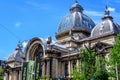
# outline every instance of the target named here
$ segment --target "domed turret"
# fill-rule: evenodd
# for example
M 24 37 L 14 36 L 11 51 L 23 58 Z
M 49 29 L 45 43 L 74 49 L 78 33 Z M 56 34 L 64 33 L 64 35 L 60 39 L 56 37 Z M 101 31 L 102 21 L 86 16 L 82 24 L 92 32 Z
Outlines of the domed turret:
M 108 7 L 106 7 L 105 13 L 103 18 L 102 19 L 102 20 L 99 24 L 95 26 L 91 33 L 91 36 L 95 36 L 102 35 L 108 33 L 116 33 L 116 34 L 120 32 L 120 26 L 116 23 L 113 22 L 113 19 L 110 15 L 110 10 L 109 12 Z
M 23 62 L 23 53 L 21 47 L 22 49 L 22 45 L 20 44 L 18 44 L 18 46 L 13 53 L 9 56 L 8 61 L 14 61 L 19 62 Z
M 70 14 L 69 14 L 61 20 L 61 21 L 58 27 L 58 31 L 56 35 L 56 39 L 57 38 L 65 33 L 69 32 L 67 33 L 69 33 L 70 30 L 80 32 L 84 32 L 90 34 L 91 32 L 91 28 L 92 30 L 95 25 L 93 21 L 87 16 L 84 14 L 83 13 L 83 7 L 80 5 L 79 5 L 77 1 L 72 5 L 72 7 L 70 9 Z
M 72 13 L 78 11 L 76 12 L 81 12 L 82 14 L 83 10 L 83 7 L 81 5 L 80 6 L 76 0 L 75 3 L 71 6 L 70 11 Z

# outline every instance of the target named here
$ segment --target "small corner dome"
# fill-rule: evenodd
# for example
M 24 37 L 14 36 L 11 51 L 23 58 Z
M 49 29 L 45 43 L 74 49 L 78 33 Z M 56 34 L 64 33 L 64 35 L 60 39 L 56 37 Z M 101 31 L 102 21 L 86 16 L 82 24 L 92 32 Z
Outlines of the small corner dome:
M 21 44 L 18 44 L 18 48 L 16 48 L 14 52 L 9 56 L 8 61 L 9 62 L 10 61 L 23 62 L 23 57 L 24 55 L 21 48 L 22 48 Z
M 83 9 L 81 5 L 79 5 L 77 1 L 72 5 L 72 7 L 70 9 L 70 14 L 69 14 L 62 19 L 58 27 L 58 34 L 69 30 L 75 30 L 89 32 L 90 33 L 92 28 L 96 25 L 95 24 L 92 20 L 92 19 L 87 16 L 88 15 L 83 14 Z
M 120 33 L 120 26 L 116 23 L 114 22 L 112 17 L 109 15 L 109 11 L 108 8 L 106 8 L 104 17 L 103 17 L 101 22 L 94 27 L 91 33 L 91 37 L 96 36 L 97 36 L 109 33 L 116 33 L 116 34 Z

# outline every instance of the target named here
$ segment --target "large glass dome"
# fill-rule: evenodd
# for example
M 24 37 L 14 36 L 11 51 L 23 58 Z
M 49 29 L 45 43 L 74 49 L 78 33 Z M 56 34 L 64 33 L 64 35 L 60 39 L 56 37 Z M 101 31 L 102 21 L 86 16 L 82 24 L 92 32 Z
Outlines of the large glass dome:
M 73 30 L 78 30 L 82 31 L 80 30 L 90 32 L 91 30 L 91 28 L 92 30 L 95 25 L 94 23 L 87 15 L 83 14 L 83 10 L 82 6 L 79 5 L 78 2 L 75 2 L 70 9 L 70 14 L 69 14 L 65 17 L 63 18 L 58 27 L 58 33 L 61 33 L 72 29 Z

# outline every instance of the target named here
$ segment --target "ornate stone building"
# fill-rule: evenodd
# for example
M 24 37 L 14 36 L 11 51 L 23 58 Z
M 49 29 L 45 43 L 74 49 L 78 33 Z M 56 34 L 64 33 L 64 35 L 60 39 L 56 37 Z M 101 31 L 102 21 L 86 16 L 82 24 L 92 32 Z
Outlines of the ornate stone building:
M 22 45 L 20 44 L 18 44 L 18 46 L 12 54 L 11 54 L 6 62 L 4 74 L 4 80 L 21 80 L 22 74 L 22 63 L 24 62 L 23 57 L 24 55 L 21 48 L 22 48 Z
M 18 71 L 17 73 L 21 73 L 21 68 L 23 71 L 21 75 L 23 76 L 22 79 L 23 80 L 38 80 L 38 77 L 48 77 L 55 78 L 59 76 L 60 76 L 63 78 L 67 77 L 71 77 L 72 71 L 73 73 L 73 68 L 81 62 L 79 54 L 79 49 L 81 48 L 85 48 L 85 46 L 89 46 L 91 49 L 95 50 L 97 54 L 103 54 L 106 58 L 107 56 L 108 58 L 110 49 L 115 41 L 116 37 L 116 33 L 117 35 L 120 31 L 120 26 L 116 23 L 113 20 L 112 16 L 110 16 L 108 8 L 106 7 L 104 16 L 103 17 L 101 21 L 101 22 L 96 25 L 95 24 L 92 20 L 92 19 L 85 15 L 83 10 L 84 10 L 82 6 L 78 4 L 77 0 L 72 6 L 70 9 L 70 13 L 65 17 L 62 19 L 58 27 L 58 31 L 55 36 L 57 40 L 57 41 L 53 43 L 52 39 L 50 36 L 47 40 L 37 37 L 32 38 L 28 43 L 25 49 L 24 56 L 25 60 L 21 66 L 21 63 L 19 67 L 14 66 L 11 72 Z M 9 78 L 9 80 L 21 80 L 21 79 L 16 78 L 18 79 L 11 79 Z M 6 64 L 10 65 L 9 62 L 10 59 L 8 59 L 8 63 Z M 18 50 L 22 50 L 19 48 L 15 49 Z M 13 55 L 14 55 L 18 53 L 13 53 Z M 8 79 L 4 79 L 7 80 L 8 80 Z

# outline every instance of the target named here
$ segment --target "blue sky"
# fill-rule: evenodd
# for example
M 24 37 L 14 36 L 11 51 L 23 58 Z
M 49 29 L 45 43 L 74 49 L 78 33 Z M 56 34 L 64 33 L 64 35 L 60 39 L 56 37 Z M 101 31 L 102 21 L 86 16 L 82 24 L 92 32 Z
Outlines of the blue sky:
M 0 35 L 1 33 L 0 42 L 0 59 L 7 59 L 10 54 L 14 51 L 17 46 L 18 41 L 20 41 L 22 42 L 26 40 L 27 41 L 34 37 L 38 37 L 47 38 L 48 36 L 52 36 L 52 37 L 55 41 L 55 33 L 57 32 L 58 26 L 61 20 L 65 15 L 69 14 L 69 9 L 71 6 L 75 1 L 76 0 L 0 0 Z M 108 5 L 110 10 L 111 10 L 111 16 L 113 16 L 115 22 L 119 24 L 120 24 L 120 0 L 78 0 L 79 4 L 84 8 L 84 13 L 90 17 L 96 23 L 100 22 L 104 14 L 105 6 Z

